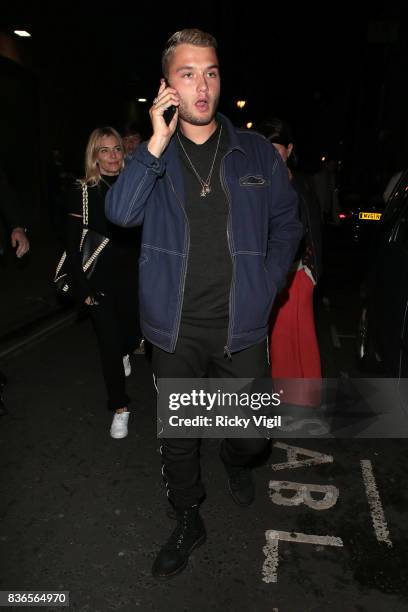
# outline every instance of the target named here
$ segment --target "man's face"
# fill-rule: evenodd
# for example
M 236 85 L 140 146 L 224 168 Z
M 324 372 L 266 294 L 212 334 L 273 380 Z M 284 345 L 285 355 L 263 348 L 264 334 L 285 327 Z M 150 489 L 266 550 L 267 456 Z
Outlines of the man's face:
M 125 150 L 126 155 L 129 155 L 133 153 L 137 147 L 141 142 L 141 138 L 140 134 L 131 134 L 123 137 L 123 142 Z
M 170 59 L 168 67 L 168 81 L 171 87 L 176 89 L 180 97 L 179 115 L 180 119 L 193 125 L 208 125 L 213 119 L 217 109 L 220 92 L 220 79 L 217 55 L 215 49 L 211 47 L 200 47 L 188 44 L 179 44 Z

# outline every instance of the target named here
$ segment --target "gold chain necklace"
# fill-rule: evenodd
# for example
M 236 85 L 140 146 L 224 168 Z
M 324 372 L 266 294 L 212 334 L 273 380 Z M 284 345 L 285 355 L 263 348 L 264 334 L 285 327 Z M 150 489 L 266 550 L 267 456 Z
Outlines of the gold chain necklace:
M 182 149 L 184 153 L 202 188 L 200 193 L 200 197 L 206 197 L 211 191 L 210 185 L 215 162 L 217 155 L 219 147 L 222 130 L 222 126 L 221 124 L 219 133 L 215 152 L 207 179 L 204 181 L 201 177 L 197 171 L 185 149 L 181 140 L 178 131 L 177 134 L 178 140 Z

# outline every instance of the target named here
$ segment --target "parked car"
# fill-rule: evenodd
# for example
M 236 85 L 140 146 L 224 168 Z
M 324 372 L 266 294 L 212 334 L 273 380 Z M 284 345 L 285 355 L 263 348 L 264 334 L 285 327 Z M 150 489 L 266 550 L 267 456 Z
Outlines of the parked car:
M 368 196 L 352 193 L 347 193 L 342 196 L 340 202 L 341 206 L 338 215 L 338 226 L 343 235 L 344 239 L 356 245 L 364 247 L 369 247 L 375 242 L 379 224 L 384 210 L 384 202 L 381 195 L 372 195 Z
M 368 274 L 363 290 L 364 302 L 360 322 L 358 337 L 358 357 L 363 370 L 370 370 L 374 364 L 381 363 L 387 376 L 399 379 L 408 378 L 408 170 L 406 170 L 393 190 L 378 224 L 378 230 L 375 247 L 372 252 Z

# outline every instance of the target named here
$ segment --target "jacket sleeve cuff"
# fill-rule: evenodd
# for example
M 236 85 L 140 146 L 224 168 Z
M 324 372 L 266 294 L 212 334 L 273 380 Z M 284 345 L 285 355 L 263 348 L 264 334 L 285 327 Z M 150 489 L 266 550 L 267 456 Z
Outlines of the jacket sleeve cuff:
M 142 164 L 146 167 L 152 172 L 160 176 L 164 173 L 165 169 L 165 165 L 162 157 L 158 158 L 151 154 L 147 148 L 147 142 L 140 144 L 137 149 L 133 159 L 131 163 L 134 161 Z

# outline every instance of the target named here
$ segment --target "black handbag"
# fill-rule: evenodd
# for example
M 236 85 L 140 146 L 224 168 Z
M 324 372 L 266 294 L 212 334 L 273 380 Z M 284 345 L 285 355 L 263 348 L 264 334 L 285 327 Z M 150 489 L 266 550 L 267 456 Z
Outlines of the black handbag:
M 83 229 L 79 248 L 82 259 L 82 268 L 88 279 L 91 277 L 96 265 L 99 256 L 108 243 L 109 239 L 88 227 L 88 194 L 87 185 L 83 184 L 82 188 L 83 206 Z M 72 284 L 70 277 L 66 251 L 64 251 L 57 266 L 53 282 L 58 295 L 73 297 Z

